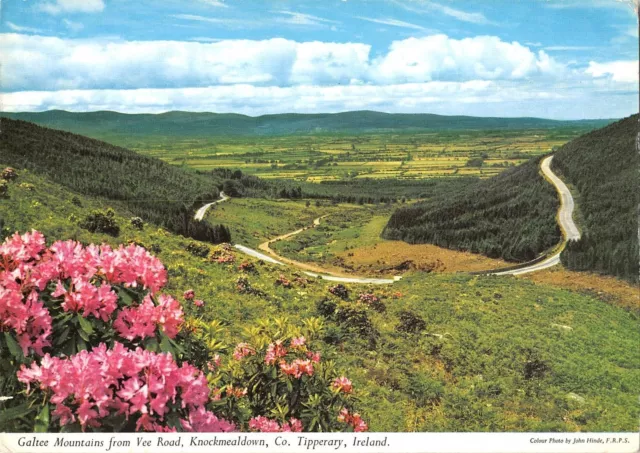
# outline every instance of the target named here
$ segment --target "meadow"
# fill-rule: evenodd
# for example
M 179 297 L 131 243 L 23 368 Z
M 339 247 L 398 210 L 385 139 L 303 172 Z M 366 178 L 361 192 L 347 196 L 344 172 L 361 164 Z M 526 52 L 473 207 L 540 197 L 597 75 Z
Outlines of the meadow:
M 108 135 L 104 139 L 146 155 L 158 158 L 175 165 L 204 170 L 219 168 L 239 169 L 246 173 L 269 179 L 278 178 L 299 181 L 313 182 L 364 179 L 421 180 L 427 178 L 460 177 L 465 176 L 487 178 L 496 175 L 506 168 L 520 164 L 530 158 L 547 153 L 583 133 L 585 128 L 572 127 L 555 129 L 435 131 L 431 132 L 342 135 L 298 135 L 253 137 L 249 136 L 185 137 L 154 135 L 125 137 Z

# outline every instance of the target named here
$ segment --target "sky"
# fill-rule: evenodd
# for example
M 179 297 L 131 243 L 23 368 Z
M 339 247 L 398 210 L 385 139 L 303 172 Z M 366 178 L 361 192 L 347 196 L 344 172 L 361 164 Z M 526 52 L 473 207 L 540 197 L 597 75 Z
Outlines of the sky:
M 603 0 L 161 0 L 0 0 L 0 101 L 3 111 L 43 111 L 53 109 L 73 111 L 112 110 L 129 113 L 183 110 L 257 115 L 289 112 L 308 113 L 366 110 L 403 113 L 515 117 L 522 116 L 561 119 L 621 118 L 638 112 L 638 21 L 629 1 Z

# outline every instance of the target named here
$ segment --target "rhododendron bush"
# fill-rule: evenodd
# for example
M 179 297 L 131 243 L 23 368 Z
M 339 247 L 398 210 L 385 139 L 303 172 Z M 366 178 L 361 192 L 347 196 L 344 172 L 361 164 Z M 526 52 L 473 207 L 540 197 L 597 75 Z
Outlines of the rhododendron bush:
M 215 353 L 226 348 L 206 329 L 200 330 L 193 328 L 183 328 L 185 321 L 181 302 L 162 292 L 168 275 L 161 262 L 140 246 L 83 245 L 73 241 L 58 241 L 47 248 L 43 234 L 33 232 L 8 238 L 0 247 L 0 360 L 3 376 L 0 397 L 11 393 L 11 404 L 4 403 L 0 429 L 32 429 L 36 431 L 235 431 L 366 430 L 366 424 L 354 410 L 353 387 L 349 379 L 337 373 L 330 362 L 322 363 L 320 354 L 311 347 L 310 340 L 322 327 L 317 320 L 308 321 L 304 332 L 286 326 L 286 322 L 265 323 L 250 331 L 246 342 L 238 343 L 227 358 Z M 202 308 L 205 302 L 196 299 L 193 289 L 182 294 L 184 301 Z M 206 352 L 197 356 L 181 345 L 199 343 Z

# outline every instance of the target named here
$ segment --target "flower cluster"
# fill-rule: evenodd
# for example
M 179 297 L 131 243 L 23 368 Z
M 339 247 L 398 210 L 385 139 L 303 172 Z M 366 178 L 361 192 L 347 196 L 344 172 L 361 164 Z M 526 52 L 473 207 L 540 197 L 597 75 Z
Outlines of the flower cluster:
M 380 300 L 376 295 L 369 293 L 360 293 L 358 299 L 359 302 L 364 303 L 368 305 L 372 305 L 380 302 Z
M 292 362 L 288 363 L 283 360 L 282 359 L 279 363 L 280 368 L 284 374 L 290 375 L 296 378 L 300 378 L 304 374 L 312 376 L 314 372 L 313 363 L 308 359 L 305 360 L 297 359 Z
M 212 252 L 211 257 L 211 261 L 216 262 L 220 264 L 227 264 L 235 262 L 235 255 L 231 251 L 231 246 L 227 244 L 224 244 Z
M 131 341 L 137 338 L 143 339 L 147 337 L 155 336 L 156 327 L 170 338 L 175 338 L 183 322 L 183 312 L 179 303 L 169 295 L 160 295 L 158 299 L 158 305 L 154 304 L 150 295 L 147 295 L 141 304 L 136 307 L 128 308 L 123 308 L 119 313 L 114 325 L 120 336 Z
M 203 307 L 204 305 L 204 301 L 202 300 L 196 300 L 195 297 L 195 292 L 193 289 L 189 289 L 183 293 L 183 298 L 187 301 L 193 301 L 193 304 L 197 307 Z
M 292 284 L 290 280 L 286 278 L 283 274 L 280 274 L 278 278 L 276 279 L 275 284 L 277 286 L 281 286 L 285 288 L 291 288 Z
M 252 263 L 247 261 L 243 261 L 237 269 L 243 272 L 255 272 L 256 270 L 255 265 Z
M 254 431 L 263 432 L 301 432 L 303 427 L 301 421 L 293 417 L 287 422 L 280 424 L 277 421 L 269 419 L 263 416 L 253 417 L 249 422 L 249 428 Z
M 133 416 L 136 420 L 136 430 L 157 431 L 167 429 L 165 415 L 170 412 L 169 405 L 179 400 L 179 407 L 185 410 L 189 417 L 180 421 L 185 429 L 197 431 L 205 430 L 229 431 L 235 429 L 233 425 L 206 411 L 203 405 L 209 401 L 209 390 L 206 378 L 200 371 L 188 364 L 178 365 L 169 354 L 158 354 L 138 348 L 133 351 L 116 342 L 111 350 L 103 343 L 89 352 L 83 351 L 69 358 L 62 359 L 45 355 L 40 366 L 34 363 L 28 368 L 23 365 L 17 378 L 26 385 L 29 392 L 31 384 L 37 384 L 39 389 L 51 391 L 51 403 L 56 405 L 53 415 L 62 426 L 77 420 L 83 429 L 101 426 L 102 419 L 121 413 L 128 419 Z
M 75 241 L 58 241 L 46 249 L 44 236 L 36 231 L 22 235 L 16 234 L 6 239 L 0 247 L 0 324 L 3 330 L 13 331 L 24 354 L 32 350 L 39 355 L 43 355 L 43 348 L 50 345 L 50 336 L 52 332 L 52 316 L 50 309 L 79 314 L 85 318 L 92 317 L 108 323 L 118 308 L 118 294 L 113 287 L 117 285 L 133 288 L 142 288 L 150 292 L 140 305 L 124 309 L 118 313 L 114 326 L 122 338 L 130 340 L 154 335 L 156 327 L 173 339 L 181 326 L 183 314 L 180 305 L 169 296 L 159 296 L 157 307 L 150 297 L 166 284 L 166 271 L 162 263 L 143 248 L 134 244 L 113 249 L 107 245 L 86 247 Z
M 239 360 L 249 355 L 253 355 L 256 353 L 255 349 L 248 344 L 246 343 L 239 343 L 236 347 L 233 353 L 233 355 L 234 359 Z
M 340 377 L 333 380 L 332 387 L 338 391 L 338 392 L 351 393 L 353 389 L 352 384 L 352 382 L 347 378 L 343 376 Z
M 354 432 L 363 432 L 368 430 L 368 425 L 361 417 L 358 413 L 351 414 L 345 407 L 340 412 L 338 417 L 338 421 L 349 424 L 353 427 Z

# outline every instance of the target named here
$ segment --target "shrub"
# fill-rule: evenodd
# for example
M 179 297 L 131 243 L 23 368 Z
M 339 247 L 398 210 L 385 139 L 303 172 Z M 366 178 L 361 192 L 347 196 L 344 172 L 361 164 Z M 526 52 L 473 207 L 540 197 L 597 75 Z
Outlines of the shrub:
M 144 227 L 144 221 L 139 217 L 132 217 L 130 220 L 131 225 L 135 228 L 139 230 L 142 230 Z
M 378 312 L 383 313 L 386 311 L 386 307 L 379 297 L 373 294 L 369 293 L 360 293 L 358 299 L 359 302 L 369 306 Z
M 209 247 L 203 244 L 199 244 L 192 242 L 186 246 L 186 250 L 191 254 L 198 257 L 205 258 L 209 255 L 210 251 Z
M 328 291 L 332 294 L 344 300 L 348 300 L 349 294 L 348 290 L 344 285 L 340 284 L 337 284 L 339 285 L 332 286 L 328 288 Z
M 18 177 L 16 170 L 10 167 L 6 167 L 2 172 L 0 175 L 0 178 L 5 180 L 8 181 L 14 180 Z
M 0 180 L 0 197 L 6 197 L 8 193 L 8 185 L 6 181 L 2 180 Z
M 426 328 L 426 324 L 424 320 L 419 316 L 409 311 L 402 311 L 399 316 L 400 322 L 396 328 L 400 331 L 410 333 L 417 333 L 424 330 Z
M 115 213 L 112 209 L 108 209 L 106 212 L 94 211 L 78 224 L 80 227 L 94 233 L 104 233 L 114 237 L 118 236 L 120 232 L 120 228 L 115 219 Z

